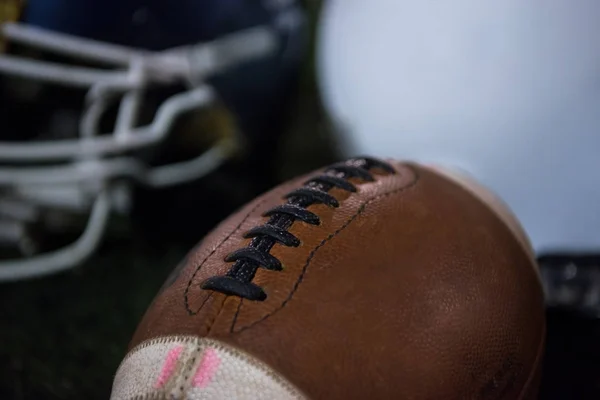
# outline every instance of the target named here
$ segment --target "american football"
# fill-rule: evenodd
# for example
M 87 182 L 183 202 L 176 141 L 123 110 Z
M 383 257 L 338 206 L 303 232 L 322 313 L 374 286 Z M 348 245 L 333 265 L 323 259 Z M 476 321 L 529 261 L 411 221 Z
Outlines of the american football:
M 345 399 L 352 398 L 389 399 L 534 399 L 537 395 L 545 336 L 544 295 L 532 248 L 512 213 L 495 196 L 472 180 L 434 166 L 361 157 L 349 159 L 286 182 L 247 204 L 216 227 L 179 265 L 164 284 L 140 322 L 114 380 L 111 399 Z

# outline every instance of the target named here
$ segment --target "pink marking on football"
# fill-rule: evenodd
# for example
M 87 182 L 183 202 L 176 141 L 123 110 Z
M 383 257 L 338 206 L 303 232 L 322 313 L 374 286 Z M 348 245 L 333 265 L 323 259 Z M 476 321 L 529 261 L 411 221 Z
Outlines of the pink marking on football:
M 217 353 L 214 349 L 209 348 L 205 351 L 202 359 L 193 380 L 193 386 L 202 388 L 207 387 L 214 375 L 217 371 L 221 361 Z
M 169 351 L 168 353 L 162 369 L 157 380 L 155 384 L 155 388 L 162 388 L 169 379 L 173 373 L 175 369 L 177 361 L 183 349 L 183 346 L 177 346 Z

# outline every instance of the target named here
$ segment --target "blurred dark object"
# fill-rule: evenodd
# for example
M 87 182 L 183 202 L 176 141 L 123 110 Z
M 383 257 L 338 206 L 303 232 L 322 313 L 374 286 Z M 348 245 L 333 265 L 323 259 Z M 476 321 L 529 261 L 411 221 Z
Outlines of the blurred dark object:
M 585 255 L 573 256 L 565 255 L 563 256 L 550 256 L 540 257 L 539 260 L 548 306 L 582 314 L 590 318 L 600 318 L 600 255 Z

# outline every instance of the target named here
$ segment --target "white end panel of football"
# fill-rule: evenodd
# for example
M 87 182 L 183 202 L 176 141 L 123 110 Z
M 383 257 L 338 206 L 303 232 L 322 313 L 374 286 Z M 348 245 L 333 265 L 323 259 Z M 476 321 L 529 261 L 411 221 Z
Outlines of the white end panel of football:
M 285 379 L 258 360 L 236 349 L 211 339 L 188 336 L 174 336 L 154 339 L 142 343 L 131 350 L 121 364 L 114 379 L 111 400 L 153 399 L 194 400 L 226 400 L 230 399 L 249 400 L 259 398 L 287 400 L 305 400 L 305 396 Z

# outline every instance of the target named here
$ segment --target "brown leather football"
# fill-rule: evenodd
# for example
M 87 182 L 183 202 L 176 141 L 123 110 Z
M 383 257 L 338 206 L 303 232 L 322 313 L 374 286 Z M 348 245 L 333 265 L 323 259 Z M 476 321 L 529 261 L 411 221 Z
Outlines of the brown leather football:
M 257 198 L 223 222 L 188 255 L 156 296 L 135 332 L 130 348 L 114 379 L 112 399 L 533 399 L 537 393 L 545 333 L 543 293 L 538 271 L 526 236 L 504 205 L 474 181 L 443 170 L 416 164 L 357 157 L 286 183 Z

